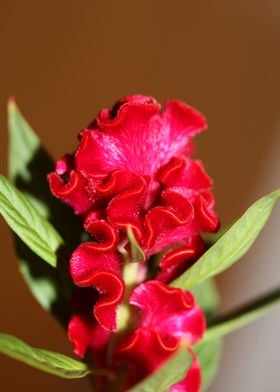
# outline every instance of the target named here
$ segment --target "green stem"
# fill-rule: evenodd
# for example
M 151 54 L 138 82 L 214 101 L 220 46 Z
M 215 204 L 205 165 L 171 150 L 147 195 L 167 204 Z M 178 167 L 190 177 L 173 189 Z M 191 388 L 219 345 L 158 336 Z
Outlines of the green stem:
M 221 337 L 250 323 L 263 315 L 268 311 L 272 309 L 275 305 L 280 304 L 280 288 L 278 288 L 260 298 L 225 315 L 215 319 L 211 324 L 207 330 L 205 335 L 201 343 L 217 338 Z

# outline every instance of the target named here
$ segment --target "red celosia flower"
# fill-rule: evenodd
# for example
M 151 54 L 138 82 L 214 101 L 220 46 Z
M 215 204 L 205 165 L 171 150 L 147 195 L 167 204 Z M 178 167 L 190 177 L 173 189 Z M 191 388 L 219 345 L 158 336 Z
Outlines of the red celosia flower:
M 48 176 L 50 187 L 53 194 L 72 207 L 82 220 L 84 228 L 91 236 L 91 240 L 78 246 L 71 256 L 70 269 L 72 280 L 79 287 L 73 297 L 73 314 L 68 326 L 68 335 L 76 354 L 83 357 L 89 350 L 95 364 L 117 372 L 120 366 L 126 365 L 128 370 L 124 391 L 154 371 L 178 349 L 182 343 L 186 344 L 193 358 L 193 364 L 182 381 L 170 387 L 171 392 L 198 392 L 200 388 L 200 367 L 191 346 L 201 338 L 205 329 L 205 317 L 191 294 L 165 285 L 188 268 L 205 250 L 205 245 L 201 237 L 201 232 L 214 231 L 218 229 L 218 218 L 214 210 L 214 199 L 211 192 L 212 182 L 205 172 L 201 162 L 191 159 L 192 149 L 192 137 L 207 127 L 206 120 L 199 112 L 177 100 L 168 101 L 162 111 L 159 104 L 152 97 L 130 96 L 119 101 L 111 111 L 104 109 L 97 116 L 96 120 L 79 134 L 80 144 L 74 155 L 66 155 L 57 162 L 55 171 Z M 134 270 L 135 276 L 128 278 L 129 260 L 124 261 L 123 254 L 131 251 L 127 233 L 129 227 L 143 250 L 147 263 L 139 263 L 138 271 Z M 123 306 L 134 308 L 126 325 L 122 325 L 122 331 L 117 331 L 117 307 L 123 301 Z M 125 287 L 125 279 L 129 279 L 130 298 Z M 102 377 L 98 385 L 101 391 L 106 383 Z M 156 259 L 151 256 L 161 254 Z M 113 331 L 117 332 L 112 340 Z
M 140 318 L 132 334 L 120 345 L 116 349 L 114 353 L 114 359 L 117 364 L 125 364 L 128 368 L 128 386 L 131 386 L 145 377 L 152 372 L 173 354 L 174 354 L 182 342 L 186 342 L 189 348 L 195 343 L 202 338 L 205 328 L 205 319 L 203 314 L 190 292 L 184 292 L 180 289 L 168 287 L 157 281 L 150 281 L 140 285 L 133 291 L 129 302 L 140 310 Z M 193 353 L 194 363 L 184 379 L 178 384 L 171 386 L 170 390 L 173 392 L 186 391 L 199 391 L 200 385 L 200 372 L 199 365 Z
M 152 97 L 138 96 L 130 96 L 119 101 L 111 111 L 105 109 L 100 112 L 94 122 L 79 134 L 80 145 L 74 154 L 65 156 L 57 162 L 55 171 L 48 176 L 50 187 L 54 195 L 73 207 L 74 211 L 82 217 L 85 229 L 91 234 L 93 240 L 79 246 L 73 254 L 70 262 L 71 274 L 74 282 L 81 287 L 93 286 L 99 291 L 100 297 L 94 308 L 94 314 L 100 325 L 109 330 L 116 330 L 116 306 L 121 302 L 124 292 L 124 283 L 121 276 L 120 255 L 117 250 L 117 245 L 127 246 L 126 229 L 131 227 L 147 258 L 161 251 L 166 252 L 160 264 L 161 271 L 157 278 L 167 283 L 181 272 L 202 253 L 205 248 L 199 234 L 204 231 L 215 231 L 218 226 L 218 219 L 213 209 L 214 201 L 211 191 L 212 182 L 205 172 L 201 162 L 190 158 L 192 151 L 192 137 L 207 127 L 206 121 L 200 113 L 180 101 L 171 100 L 166 103 L 164 109 L 160 112 L 160 106 Z

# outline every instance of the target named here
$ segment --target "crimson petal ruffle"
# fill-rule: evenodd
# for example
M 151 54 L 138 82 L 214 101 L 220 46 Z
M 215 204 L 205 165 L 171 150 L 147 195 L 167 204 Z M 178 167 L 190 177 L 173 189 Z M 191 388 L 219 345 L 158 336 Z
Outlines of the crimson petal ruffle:
M 48 176 L 48 180 L 51 191 L 55 197 L 60 199 L 73 208 L 76 214 L 84 215 L 89 211 L 92 206 L 92 203 L 89 197 L 87 190 L 87 181 L 78 171 L 74 170 L 74 165 L 73 161 L 72 156 L 66 155 L 58 160 L 56 164 L 55 172 L 50 173 Z
M 115 366 L 127 365 L 128 369 L 128 379 L 126 387 L 133 385 L 154 371 L 168 359 L 180 346 L 181 342 L 187 342 L 189 347 L 202 338 L 206 326 L 203 313 L 199 307 L 195 302 L 194 298 L 190 292 L 168 287 L 157 281 L 149 281 L 138 286 L 133 292 L 130 298 L 129 302 L 139 309 L 139 319 L 134 330 L 131 335 L 116 348 L 113 355 Z M 198 392 L 200 385 L 200 372 L 198 364 L 194 357 L 194 364 L 181 382 L 171 387 L 171 391 L 188 391 L 187 386 L 193 385 L 194 389 L 189 391 Z
M 114 351 L 113 355 L 115 367 L 123 365 L 127 366 L 128 379 L 126 389 L 143 379 L 155 370 L 179 348 L 180 343 L 178 339 L 174 338 L 164 341 L 160 334 L 151 329 L 138 328 L 140 329 L 135 330 L 128 340 L 122 344 Z
M 217 215 L 214 210 L 214 198 L 211 192 L 212 182 L 206 173 L 201 162 L 188 159 L 175 157 L 166 165 L 161 169 L 160 176 L 160 181 L 164 184 L 165 190 L 171 194 L 179 194 L 191 203 L 194 209 L 194 217 L 192 225 L 190 227 L 193 235 L 204 231 L 213 232 L 219 229 L 219 220 Z
M 68 337 L 73 346 L 74 352 L 81 357 L 85 356 L 87 350 L 90 349 L 92 355 L 95 362 L 99 362 L 100 365 L 104 366 L 103 359 L 105 358 L 106 350 L 105 350 L 110 336 L 110 332 L 101 327 L 93 316 L 92 311 L 93 306 L 98 299 L 98 295 L 95 289 L 91 288 L 79 288 L 74 293 L 72 299 L 72 303 L 74 314 L 71 318 L 68 325 Z
M 75 284 L 81 287 L 95 287 L 98 291 L 100 295 L 98 300 L 94 306 L 94 316 L 102 327 L 108 330 L 115 331 L 117 327 L 117 307 L 123 298 L 125 287 L 123 280 L 120 274 L 119 268 L 120 256 L 115 250 L 107 251 L 100 249 L 100 244 L 98 244 L 93 243 L 82 243 L 73 253 L 70 262 L 70 270 L 73 281 Z
M 71 317 L 68 326 L 68 337 L 73 346 L 73 350 L 75 354 L 81 357 L 84 357 L 87 350 L 90 349 L 94 356 L 95 362 L 99 361 L 102 362 L 101 358 L 105 356 L 105 352 L 106 346 L 109 340 L 110 332 L 101 327 L 93 316 L 76 314 Z
M 200 236 L 192 236 L 194 237 L 189 237 L 183 246 L 180 246 L 167 252 L 163 257 L 159 263 L 161 270 L 156 278 L 163 283 L 167 284 L 175 279 L 193 264 L 203 253 L 206 249 L 206 245 Z
M 144 328 L 152 328 L 159 332 L 163 338 L 174 337 L 183 338 L 188 340 L 190 344 L 193 344 L 201 338 L 206 327 L 204 315 L 200 308 L 195 302 L 194 298 L 191 292 L 169 287 L 157 281 L 149 281 L 138 286 L 133 292 L 130 298 L 130 303 L 140 309 L 140 317 L 138 326 Z
M 138 96 L 130 96 L 121 100 L 113 107 L 112 111 L 105 109 L 98 114 L 97 119 L 89 128 L 81 133 L 81 143 L 76 155 L 76 168 L 88 177 L 101 177 L 115 170 L 127 170 L 142 175 L 149 175 L 153 177 L 159 168 L 166 163 L 174 156 L 189 152 L 190 139 L 196 134 L 206 128 L 207 124 L 205 119 L 199 112 L 180 101 L 172 100 L 167 102 L 162 112 L 160 112 L 160 106 L 152 97 Z
M 97 192 L 103 196 L 112 197 L 107 207 L 107 217 L 113 226 L 121 230 L 126 230 L 130 225 L 136 233 L 137 238 L 143 238 L 143 233 L 142 229 L 143 223 L 143 211 L 146 197 L 147 187 L 147 182 L 145 178 L 134 173 L 122 171 L 118 171 L 113 173 L 108 182 L 104 183 L 98 187 Z

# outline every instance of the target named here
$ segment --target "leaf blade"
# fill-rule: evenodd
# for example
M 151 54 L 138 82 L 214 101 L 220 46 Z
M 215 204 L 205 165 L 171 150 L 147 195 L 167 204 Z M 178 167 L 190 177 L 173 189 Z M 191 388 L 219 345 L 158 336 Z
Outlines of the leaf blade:
M 12 358 L 20 361 L 35 368 L 60 377 L 69 379 L 74 378 L 79 378 L 84 377 L 90 373 L 90 371 L 85 363 L 73 359 L 62 354 L 56 353 L 48 350 L 32 347 L 16 337 L 6 334 L 0 332 L 0 352 Z
M 23 194 L 19 191 L 4 177 L 0 175 L 0 213 L 14 232 L 20 237 L 23 242 L 39 256 L 48 263 L 54 267 L 56 266 L 57 260 L 56 252 L 63 243 L 62 239 L 58 233 L 46 219 L 42 217 L 36 209 Z
M 212 247 L 206 252 L 202 256 L 193 266 L 177 279 L 172 282 L 171 286 L 186 289 L 206 279 L 214 276 L 224 271 L 241 258 L 249 249 L 266 223 L 271 213 L 274 206 L 280 197 L 280 190 L 276 190 L 268 195 L 264 196 L 252 205 Z
M 25 196 L 38 211 L 44 217 L 52 223 L 65 240 L 67 246 L 71 245 L 74 249 L 80 238 L 79 222 L 69 208 L 51 195 L 47 182 L 46 175 L 54 169 L 54 161 L 42 145 L 40 139 L 28 123 L 15 103 L 14 99 L 10 99 L 8 103 L 8 120 L 9 142 L 8 168 L 11 181 Z M 43 308 L 54 315 L 65 327 L 68 323 L 71 312 L 70 301 L 72 290 L 72 283 L 70 277 L 61 269 L 54 269 L 50 264 L 45 263 L 24 244 L 20 238 L 15 235 L 14 240 L 18 260 L 19 268 L 23 278 L 33 295 Z

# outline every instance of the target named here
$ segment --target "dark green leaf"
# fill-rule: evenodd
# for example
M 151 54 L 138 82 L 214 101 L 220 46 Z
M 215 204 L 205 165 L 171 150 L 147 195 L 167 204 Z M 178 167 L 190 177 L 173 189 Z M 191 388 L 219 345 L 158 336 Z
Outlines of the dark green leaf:
M 177 383 L 182 380 L 190 367 L 192 362 L 192 358 L 186 347 L 182 347 L 171 359 L 150 376 L 148 377 L 131 389 L 130 388 L 129 392 L 163 392 L 168 391 L 170 386 Z
M 65 241 L 70 248 L 68 254 L 78 244 L 80 237 L 81 229 L 81 225 L 70 209 L 52 196 L 49 190 L 46 178 L 47 173 L 51 172 L 54 167 L 54 162 L 46 151 L 42 146 L 38 137 L 24 118 L 13 100 L 10 100 L 8 105 L 9 145 L 9 168 L 10 178 L 14 184 L 27 198 L 36 209 L 55 226 L 62 235 Z M 32 293 L 44 309 L 52 312 L 65 326 L 70 315 L 69 303 L 69 299 L 71 295 L 72 285 L 70 278 L 61 270 L 52 268 L 49 264 L 41 262 L 40 258 L 33 253 L 19 238 L 15 236 L 15 244 L 18 257 L 20 271 Z
M 16 189 L 5 177 L 0 176 L 0 212 L 10 227 L 21 239 L 36 254 L 51 265 L 55 267 L 57 263 L 57 251 L 63 242 L 61 237 L 48 221 L 43 217 L 21 192 Z
M 215 276 L 228 268 L 242 257 L 249 249 L 264 226 L 271 213 L 274 206 L 280 196 L 280 189 L 260 199 L 252 205 L 236 223 L 202 256 L 193 266 L 177 279 L 172 282 L 172 286 L 184 289 L 188 288 L 208 278 Z
M 69 378 L 67 379 L 84 377 L 91 372 L 90 371 L 85 363 L 73 359 L 64 355 L 39 348 L 33 348 L 21 340 L 13 336 L 1 333 L 0 336 L 0 352 L 8 356 L 18 360 L 33 367 L 54 375 L 64 378 Z
M 31 292 L 43 308 L 47 311 L 52 313 L 61 323 L 65 328 L 67 325 L 71 314 L 70 301 L 72 294 L 72 283 L 68 275 L 63 270 L 55 269 L 48 264 L 44 262 L 29 249 L 27 247 L 23 242 L 16 238 L 16 250 L 19 255 L 25 255 L 25 259 L 19 257 L 19 268 L 21 273 Z

